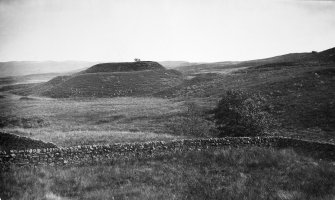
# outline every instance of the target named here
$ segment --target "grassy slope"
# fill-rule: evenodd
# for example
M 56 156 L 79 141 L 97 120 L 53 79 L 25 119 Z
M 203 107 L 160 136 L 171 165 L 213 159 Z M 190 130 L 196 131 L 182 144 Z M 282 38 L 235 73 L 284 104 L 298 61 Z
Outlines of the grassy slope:
M 24 87 L 12 90 L 10 92 L 21 95 L 40 95 L 58 98 L 79 97 L 109 97 L 132 96 L 149 96 L 154 93 L 177 85 L 182 82 L 182 76 L 179 72 L 172 70 L 146 70 L 142 71 L 122 72 L 87 73 L 83 73 L 67 76 L 57 77 L 45 83 L 41 84 Z
M 278 150 L 254 147 L 244 147 L 242 148 L 234 148 L 177 154 L 162 158 L 143 160 L 137 160 L 125 163 L 121 162 L 110 165 L 88 166 L 64 168 L 60 167 L 14 168 L 7 172 L 0 173 L 0 198 L 5 199 L 53 199 L 200 199 L 273 199 L 293 199 L 297 200 L 312 199 L 330 200 L 335 198 L 335 167 L 331 162 L 311 159 L 291 150 Z
M 197 98 L 205 104 L 211 105 L 208 107 L 214 107 L 221 95 L 228 89 L 240 89 L 263 94 L 268 99 L 268 103 L 272 109 L 270 111 L 278 120 L 282 124 L 278 128 L 287 130 L 288 129 L 293 130 L 288 135 L 290 135 L 298 129 L 302 130 L 313 129 L 308 133 L 304 132 L 301 136 L 305 134 L 312 136 L 312 139 L 316 139 L 310 134 L 317 134 L 315 130 L 321 130 L 321 134 L 319 139 L 330 139 L 334 141 L 335 137 L 334 133 L 335 129 L 334 123 L 335 115 L 334 103 L 335 95 L 335 64 L 325 64 L 321 65 L 309 64 L 281 63 L 276 63 L 257 66 L 237 71 L 228 75 L 216 74 L 202 74 L 175 87 L 156 94 L 158 96 L 178 97 L 189 98 Z
M 252 89 L 256 91 L 260 91 L 268 97 L 270 101 L 269 104 L 274 105 L 274 109 L 273 112 L 285 123 L 290 126 L 303 127 L 309 128 L 319 126 L 326 130 L 335 130 L 335 78 L 335 65 L 330 66 L 326 66 L 323 68 L 318 68 L 314 70 L 304 72 L 293 77 L 291 77 L 285 80 L 280 80 L 266 84 L 254 86 Z

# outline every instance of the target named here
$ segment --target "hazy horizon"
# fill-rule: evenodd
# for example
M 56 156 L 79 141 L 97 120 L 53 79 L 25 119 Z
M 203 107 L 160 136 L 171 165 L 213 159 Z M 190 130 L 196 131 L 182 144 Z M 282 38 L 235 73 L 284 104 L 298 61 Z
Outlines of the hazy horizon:
M 68 61 L 129 62 L 136 58 L 143 60 L 168 61 L 208 62 L 231 61 L 240 61 L 265 58 L 283 54 L 316 51 L 322 51 L 335 46 L 335 1 L 327 0 L 256 0 L 252 1 L 230 0 L 211 0 L 207 1 L 197 0 L 145 0 L 141 1 L 131 0 L 49 0 L 0 0 L 0 62 L 13 61 Z

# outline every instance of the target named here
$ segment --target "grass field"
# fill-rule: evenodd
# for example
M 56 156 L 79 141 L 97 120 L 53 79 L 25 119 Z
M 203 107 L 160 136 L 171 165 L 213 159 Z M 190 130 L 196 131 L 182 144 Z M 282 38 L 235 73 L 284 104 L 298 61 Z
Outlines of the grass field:
M 176 135 L 172 135 L 166 134 L 166 128 L 162 122 L 166 118 L 177 115 L 185 110 L 184 102 L 155 98 L 138 98 L 124 97 L 126 98 L 98 99 L 62 99 L 32 98 L 24 100 L 8 98 L 0 99 L 1 106 L 0 111 L 2 113 L 0 121 L 1 128 L 0 131 L 12 133 L 54 143 L 60 146 L 66 146 L 90 144 L 105 144 L 119 142 L 146 141 L 151 140 L 169 140 L 183 138 Z
M 4 199 L 114 199 L 220 199 L 286 199 L 303 200 L 307 199 L 330 200 L 335 199 L 335 165 L 330 161 L 324 161 L 307 157 L 289 149 L 277 150 L 269 148 L 249 147 L 231 148 L 199 152 L 178 153 L 169 157 L 145 160 L 135 160 L 127 163 L 122 162 L 106 165 L 75 167 L 59 167 L 13 168 L 7 172 L 3 172 L 0 176 L 0 196 Z

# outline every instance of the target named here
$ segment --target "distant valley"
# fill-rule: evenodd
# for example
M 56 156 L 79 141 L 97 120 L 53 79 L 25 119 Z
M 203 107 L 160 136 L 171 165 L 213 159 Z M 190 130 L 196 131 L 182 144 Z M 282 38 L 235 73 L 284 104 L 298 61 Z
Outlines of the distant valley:
M 0 77 L 17 76 L 22 76 L 36 74 L 57 73 L 72 72 L 70 71 L 82 70 L 96 64 L 96 62 L 74 61 L 11 61 L 9 62 L 0 62 Z

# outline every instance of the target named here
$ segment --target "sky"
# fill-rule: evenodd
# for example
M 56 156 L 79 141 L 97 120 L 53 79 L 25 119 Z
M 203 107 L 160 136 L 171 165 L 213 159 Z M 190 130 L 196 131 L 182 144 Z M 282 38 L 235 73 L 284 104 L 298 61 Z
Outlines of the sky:
M 26 60 L 35 61 L 53 60 L 116 61 L 130 61 L 134 59 L 162 61 L 172 60 L 198 62 L 237 61 L 264 58 L 288 53 L 297 52 L 321 51 L 335 46 L 335 0 L 0 0 L 0 61 Z

